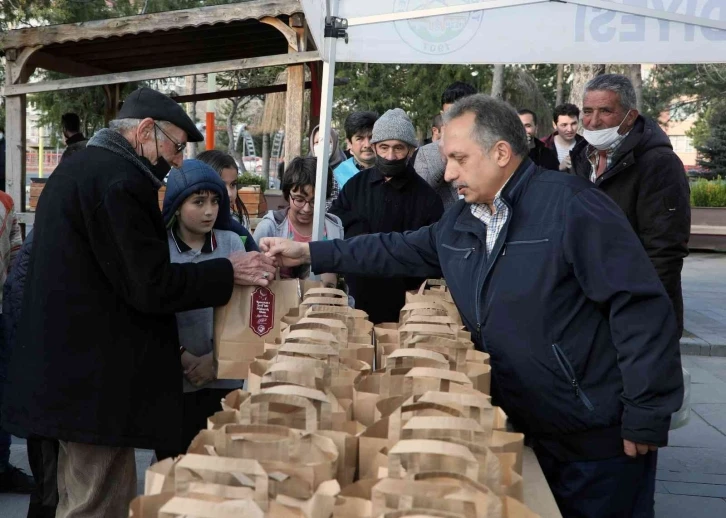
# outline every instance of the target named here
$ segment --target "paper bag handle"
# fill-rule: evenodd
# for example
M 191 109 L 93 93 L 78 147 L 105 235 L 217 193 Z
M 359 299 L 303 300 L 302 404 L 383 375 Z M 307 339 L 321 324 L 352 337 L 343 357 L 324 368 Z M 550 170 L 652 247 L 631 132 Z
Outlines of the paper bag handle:
M 419 289 L 418 294 L 423 295 L 427 288 L 431 286 L 442 286 L 447 289 L 447 284 L 445 280 L 439 279 L 426 279 L 422 284 Z
M 416 439 L 412 440 L 402 440 L 395 444 L 389 452 L 389 477 L 394 478 L 403 478 L 403 459 L 411 459 L 411 464 L 420 465 L 419 461 L 414 459 L 424 456 L 431 456 L 457 458 L 465 464 L 463 474 L 474 480 L 478 480 L 479 464 L 476 458 L 466 446 L 438 440 Z

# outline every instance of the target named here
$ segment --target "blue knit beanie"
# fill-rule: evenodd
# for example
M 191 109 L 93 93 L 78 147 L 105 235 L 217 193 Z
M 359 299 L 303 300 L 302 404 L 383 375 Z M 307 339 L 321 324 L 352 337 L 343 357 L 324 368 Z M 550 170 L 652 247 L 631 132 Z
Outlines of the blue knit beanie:
M 173 223 L 175 213 L 188 197 L 199 191 L 209 191 L 219 195 L 220 209 L 214 227 L 221 230 L 231 230 L 230 202 L 226 186 L 215 170 L 202 161 L 194 159 L 184 160 L 181 168 L 172 168 L 168 176 L 165 196 L 163 204 L 162 215 L 167 228 Z

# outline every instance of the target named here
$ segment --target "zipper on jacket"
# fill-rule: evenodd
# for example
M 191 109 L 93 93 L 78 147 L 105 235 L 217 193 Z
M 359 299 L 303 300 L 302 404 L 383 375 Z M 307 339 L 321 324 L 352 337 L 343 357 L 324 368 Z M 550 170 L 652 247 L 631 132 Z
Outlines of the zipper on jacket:
M 545 238 L 541 239 L 531 240 L 527 240 L 511 241 L 506 243 L 506 245 L 514 245 L 535 244 L 549 242 L 549 238 Z
M 464 259 L 468 259 L 471 255 L 476 249 L 477 248 L 456 248 L 449 245 L 443 244 L 442 243 L 442 247 L 457 252 L 466 252 L 464 256 Z
M 571 364 L 560 348 L 558 344 L 554 343 L 552 347 L 555 357 L 565 375 L 570 381 L 576 395 L 590 411 L 594 411 L 594 407 L 589 399 L 580 387 L 573 368 Z

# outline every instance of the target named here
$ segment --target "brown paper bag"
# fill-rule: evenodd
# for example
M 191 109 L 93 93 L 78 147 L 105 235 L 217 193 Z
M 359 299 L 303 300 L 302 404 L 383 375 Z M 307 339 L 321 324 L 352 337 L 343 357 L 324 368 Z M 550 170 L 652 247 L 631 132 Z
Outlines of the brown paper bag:
M 147 468 L 145 476 L 145 484 L 144 495 L 155 495 L 172 492 L 174 491 L 174 466 L 178 459 L 168 458 L 158 462 Z
M 302 288 L 299 280 L 294 279 L 272 281 L 268 287 L 250 286 L 235 286 L 231 297 L 227 305 L 215 309 L 214 328 L 214 353 L 217 366 L 217 378 L 222 379 L 243 379 L 247 377 L 248 368 L 257 356 L 263 353 L 265 341 L 271 341 L 280 336 L 282 317 L 286 315 L 290 309 L 299 306 Z
M 268 475 L 259 463 L 253 460 L 221 457 L 213 457 L 195 454 L 188 454 L 179 459 L 174 468 L 175 493 L 180 494 L 188 493 L 201 494 L 213 494 L 227 498 L 254 500 L 261 509 L 266 511 L 268 507 Z M 226 492 L 218 490 L 218 486 L 237 489 L 237 492 Z
M 366 479 L 358 481 L 343 488 L 338 498 L 333 511 L 333 518 L 372 518 L 372 507 L 371 496 L 373 486 L 378 483 L 378 479 Z
M 388 476 L 392 478 L 410 478 L 419 473 L 452 473 L 464 476 L 476 482 L 483 484 L 493 491 L 498 494 L 502 492 L 502 468 L 498 458 L 493 452 L 481 446 L 475 454 L 470 448 L 459 442 L 449 441 L 447 437 L 446 440 L 432 439 L 424 439 L 402 440 L 390 449 L 389 456 Z
M 189 448 L 189 453 L 257 460 L 267 472 L 273 482 L 270 486 L 270 494 L 279 493 L 298 498 L 308 499 L 322 482 L 335 479 L 339 454 L 333 440 L 317 434 L 306 434 L 283 426 L 265 425 L 228 425 L 221 430 L 215 431 L 203 430 L 195 438 Z
M 159 509 L 158 518 L 236 518 L 242 516 L 253 518 L 265 518 L 265 513 L 253 500 L 232 500 L 216 499 L 203 495 L 191 495 L 189 496 L 175 496 L 170 499 Z
M 504 509 L 501 499 L 496 495 L 492 493 L 484 486 L 464 478 L 457 478 L 437 476 L 436 478 L 409 480 L 405 480 L 388 478 L 380 480 L 373 488 L 371 493 L 372 509 L 372 515 L 379 516 L 390 511 L 400 511 L 416 509 L 426 509 L 436 511 L 448 511 L 457 513 L 467 518 L 502 518 Z
M 461 324 L 461 320 L 459 312 L 448 289 L 443 281 L 433 280 L 427 280 L 421 286 L 417 292 L 407 292 L 406 299 L 406 303 L 427 302 L 435 302 L 441 304 L 446 308 L 449 315 Z M 442 281 L 444 284 L 437 284 Z M 442 289 L 433 289 L 437 287 Z

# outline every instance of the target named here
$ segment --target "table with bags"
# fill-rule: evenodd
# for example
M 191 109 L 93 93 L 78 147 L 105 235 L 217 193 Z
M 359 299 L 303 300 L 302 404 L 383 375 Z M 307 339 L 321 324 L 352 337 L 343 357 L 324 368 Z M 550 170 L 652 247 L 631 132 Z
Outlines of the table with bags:
M 346 294 L 309 281 L 276 280 L 268 287 L 237 287 L 228 305 L 215 311 L 215 356 L 219 378 L 246 379 L 245 389 L 229 393 L 191 444 L 186 455 L 156 463 L 147 470 L 144 495 L 131 502 L 130 516 L 135 518 L 226 517 L 374 518 L 383 517 L 511 518 L 560 517 L 557 507 L 532 450 L 523 446 L 524 435 L 507 430 L 507 414 L 491 404 L 489 393 L 491 374 L 488 354 L 476 350 L 443 281 L 429 281 L 408 296 L 398 322 L 373 326 L 364 312 L 349 307 Z

